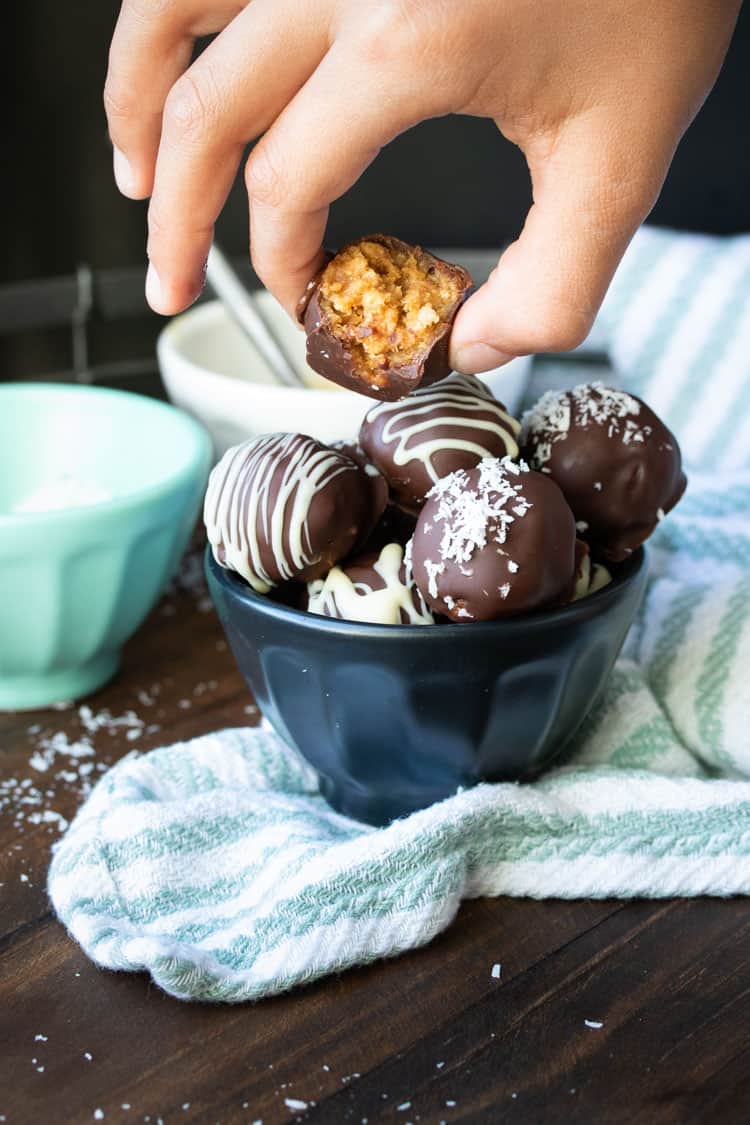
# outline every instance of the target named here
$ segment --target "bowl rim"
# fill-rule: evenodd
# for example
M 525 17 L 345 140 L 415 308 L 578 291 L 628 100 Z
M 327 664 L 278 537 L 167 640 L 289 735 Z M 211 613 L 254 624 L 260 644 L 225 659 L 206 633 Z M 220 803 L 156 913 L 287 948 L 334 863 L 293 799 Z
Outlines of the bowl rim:
M 157 413 L 170 416 L 182 427 L 193 445 L 184 464 L 164 477 L 126 493 L 103 500 L 62 508 L 31 512 L 0 512 L 0 531 L 8 528 L 29 529 L 35 524 L 62 523 L 94 515 L 123 513 L 158 500 L 180 487 L 198 471 L 208 473 L 212 461 L 213 449 L 210 437 L 205 427 L 197 420 L 178 407 L 139 393 L 112 388 L 73 383 L 31 382 L 0 383 L 0 402 L 5 394 L 22 392 L 31 396 L 52 393 L 83 397 L 94 396 L 132 403 L 134 399 Z
M 619 601 L 625 590 L 645 577 L 648 565 L 648 553 L 642 544 L 624 562 L 620 563 L 611 583 L 580 600 L 557 607 L 490 621 L 450 622 L 440 625 L 440 636 L 475 636 L 479 641 L 479 630 L 486 636 L 491 631 L 508 634 L 524 631 L 543 631 L 551 626 L 571 624 L 603 614 Z M 267 596 L 256 593 L 240 576 L 218 564 L 209 543 L 205 550 L 205 566 L 208 576 L 226 591 L 233 600 L 243 603 L 259 617 L 293 625 L 304 630 L 352 638 L 389 638 L 407 643 L 425 637 L 425 625 L 397 625 L 355 622 L 314 614 L 271 601 Z

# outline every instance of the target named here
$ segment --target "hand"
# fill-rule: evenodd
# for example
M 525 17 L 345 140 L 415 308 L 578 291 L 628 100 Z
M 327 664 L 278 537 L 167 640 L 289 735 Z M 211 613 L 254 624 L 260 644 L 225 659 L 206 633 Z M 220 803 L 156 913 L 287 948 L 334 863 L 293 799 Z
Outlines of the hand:
M 488 117 L 523 150 L 530 168 L 534 200 L 520 238 L 503 254 L 488 282 L 466 303 L 455 322 L 452 360 L 459 371 L 482 372 L 519 353 L 573 348 L 585 337 L 621 256 L 660 190 L 677 143 L 713 84 L 729 43 L 741 0 L 569 0 L 565 4 L 528 0 L 276 0 L 124 0 L 111 48 L 105 96 L 118 185 L 132 199 L 150 195 L 147 296 L 154 310 L 171 315 L 189 305 L 199 293 L 214 226 L 250 140 L 261 137 L 245 165 L 253 262 L 259 276 L 290 312 L 322 259 L 321 246 L 330 203 L 347 191 L 386 143 L 421 120 L 454 112 Z M 191 66 L 194 37 L 221 32 Z

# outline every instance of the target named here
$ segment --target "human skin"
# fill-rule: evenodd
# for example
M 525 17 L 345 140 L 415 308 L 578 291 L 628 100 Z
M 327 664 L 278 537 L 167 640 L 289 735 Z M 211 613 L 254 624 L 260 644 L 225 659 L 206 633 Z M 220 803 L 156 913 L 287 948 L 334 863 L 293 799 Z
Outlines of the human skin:
M 658 196 L 676 147 L 716 79 L 734 28 L 741 0 L 354 0 L 124 0 L 111 45 L 105 100 L 118 186 L 130 199 L 150 198 L 146 297 L 157 312 L 173 315 L 188 306 L 200 293 L 215 223 L 251 141 L 260 138 L 243 166 L 249 206 L 251 256 L 257 274 L 290 313 L 323 258 L 321 248 L 330 204 L 353 184 L 386 143 L 421 120 L 456 113 L 491 118 L 505 137 L 522 148 L 530 171 L 534 198 L 520 237 L 503 254 L 488 281 L 463 305 L 454 325 L 451 359 L 457 370 L 477 374 L 519 354 L 573 348 L 585 338 L 621 256 Z M 195 37 L 219 33 L 193 63 L 190 57 Z

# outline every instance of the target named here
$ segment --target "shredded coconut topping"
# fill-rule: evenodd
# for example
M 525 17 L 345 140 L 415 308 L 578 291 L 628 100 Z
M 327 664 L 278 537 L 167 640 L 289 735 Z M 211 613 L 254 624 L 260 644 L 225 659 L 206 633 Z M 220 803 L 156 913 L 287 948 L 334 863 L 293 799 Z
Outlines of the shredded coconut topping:
M 587 384 L 580 384 L 569 391 L 548 391 L 522 418 L 521 442 L 526 444 L 533 438 L 533 466 L 538 468 L 550 460 L 553 444 L 566 438 L 572 424 L 581 429 L 594 425 L 605 428 L 609 438 L 619 438 L 625 444 L 645 442 L 652 432 L 652 426 L 640 425 L 635 420 L 641 413 L 641 403 L 626 392 L 607 387 L 599 381 Z
M 485 547 L 489 540 L 501 547 L 506 541 L 509 528 L 517 518 L 522 518 L 532 506 L 523 494 L 523 474 L 530 470 L 524 462 L 516 463 L 506 456 L 502 460 L 487 458 L 477 465 L 479 480 L 472 486 L 468 472 L 459 470 L 437 482 L 428 494 L 428 498 L 439 501 L 434 521 L 442 526 L 442 535 L 439 547 L 440 559 L 437 563 L 428 559 L 425 564 L 430 580 L 430 594 L 437 597 L 436 575 L 443 572 L 445 562 L 451 561 L 459 565 L 469 562 L 476 551 Z

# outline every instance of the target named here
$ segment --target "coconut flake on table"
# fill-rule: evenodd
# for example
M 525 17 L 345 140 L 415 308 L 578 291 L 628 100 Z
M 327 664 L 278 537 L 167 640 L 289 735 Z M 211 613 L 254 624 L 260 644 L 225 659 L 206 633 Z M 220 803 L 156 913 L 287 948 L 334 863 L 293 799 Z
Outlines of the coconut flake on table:
M 15 829 L 20 830 L 25 825 L 46 825 L 50 834 L 61 834 L 68 826 L 68 819 L 51 805 L 60 794 L 71 793 L 81 801 L 88 797 L 98 777 L 109 768 L 104 762 L 92 760 L 97 754 L 91 737 L 103 731 L 112 737 L 123 731 L 128 741 L 144 732 L 144 722 L 132 711 L 113 716 L 107 708 L 95 713 L 89 706 L 83 705 L 77 711 L 79 721 L 84 733 L 78 738 L 70 738 L 65 731 L 45 732 L 39 724 L 32 724 L 27 730 L 32 746 L 28 760 L 29 776 L 0 779 L 0 815 L 10 814 Z
M 97 483 L 66 475 L 46 482 L 40 485 L 14 504 L 11 509 L 11 514 L 30 514 L 56 511 L 102 503 L 112 499 L 112 493 Z

